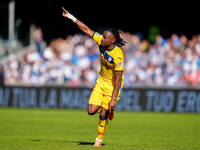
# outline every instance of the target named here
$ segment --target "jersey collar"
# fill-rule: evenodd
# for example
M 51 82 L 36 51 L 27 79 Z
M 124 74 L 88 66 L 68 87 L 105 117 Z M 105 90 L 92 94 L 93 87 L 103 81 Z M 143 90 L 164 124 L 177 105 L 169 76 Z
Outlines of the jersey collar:
M 111 51 L 117 46 L 115 45 L 114 44 L 113 48 L 112 48 L 109 50 L 106 51 Z

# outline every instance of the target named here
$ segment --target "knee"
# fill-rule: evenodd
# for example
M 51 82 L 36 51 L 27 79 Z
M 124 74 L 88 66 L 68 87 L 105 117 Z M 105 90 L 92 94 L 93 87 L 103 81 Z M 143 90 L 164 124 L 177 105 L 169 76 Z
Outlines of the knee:
M 88 109 L 88 114 L 91 115 L 95 115 L 97 111 L 92 111 Z
M 88 110 L 88 114 L 91 115 L 95 115 L 96 114 L 96 110 L 95 112 L 89 112 Z
M 89 104 L 88 107 L 88 113 L 89 115 L 93 115 L 97 113 L 97 112 L 100 108 L 100 106 L 96 106 L 96 105 Z

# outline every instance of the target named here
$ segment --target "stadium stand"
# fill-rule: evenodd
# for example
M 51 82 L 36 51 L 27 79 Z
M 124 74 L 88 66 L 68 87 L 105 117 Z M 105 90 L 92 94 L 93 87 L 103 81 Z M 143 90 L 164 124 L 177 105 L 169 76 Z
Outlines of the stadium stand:
M 37 42 L 37 46 L 30 47 L 23 51 L 22 57 L 17 57 L 13 54 L 9 55 L 3 66 L 4 70 L 3 71 L 6 85 L 25 85 L 29 86 L 46 85 L 63 85 L 75 87 L 93 87 L 98 77 L 98 73 L 100 69 L 98 47 L 92 39 L 83 34 L 78 33 L 73 35 L 69 35 L 65 38 L 55 38 L 47 45 L 43 40 L 40 46 Z M 198 86 L 200 83 L 200 35 L 194 35 L 190 40 L 184 35 L 179 36 L 174 33 L 168 38 L 163 38 L 162 35 L 157 35 L 154 43 L 150 43 L 147 39 L 140 39 L 139 36 L 127 32 L 121 35 L 128 43 L 123 49 L 125 60 L 125 64 L 124 77 L 125 75 L 124 87 L 131 87 L 143 85 L 145 86 L 149 85 L 158 86 Z

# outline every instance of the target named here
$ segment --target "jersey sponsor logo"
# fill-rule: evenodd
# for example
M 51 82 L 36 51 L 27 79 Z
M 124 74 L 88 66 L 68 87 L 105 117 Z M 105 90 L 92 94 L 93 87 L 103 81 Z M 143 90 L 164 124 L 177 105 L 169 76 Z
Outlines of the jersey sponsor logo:
M 120 57 L 118 57 L 116 58 L 121 60 L 123 58 Z
M 124 66 L 115 66 L 115 68 L 121 69 L 122 68 L 123 70 Z

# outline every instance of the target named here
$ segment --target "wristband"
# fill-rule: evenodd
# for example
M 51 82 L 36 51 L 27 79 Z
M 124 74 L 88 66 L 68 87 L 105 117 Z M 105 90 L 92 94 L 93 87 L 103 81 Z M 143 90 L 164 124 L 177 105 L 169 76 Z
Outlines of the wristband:
M 66 16 L 75 23 L 77 20 L 77 18 L 76 18 L 72 15 L 69 13 L 67 13 Z

